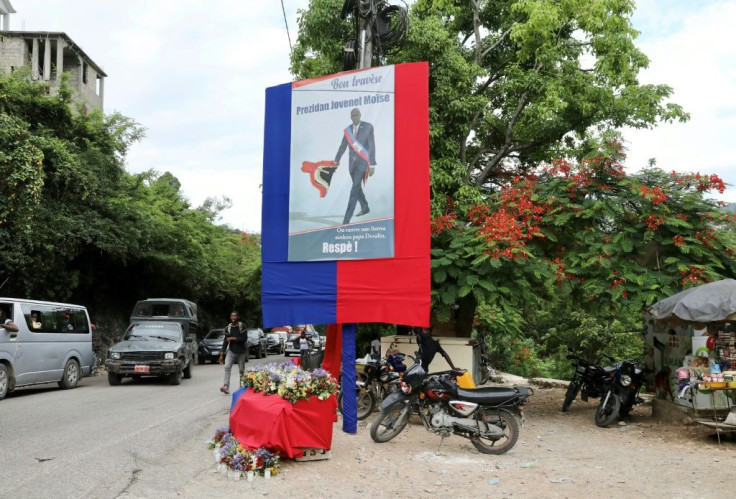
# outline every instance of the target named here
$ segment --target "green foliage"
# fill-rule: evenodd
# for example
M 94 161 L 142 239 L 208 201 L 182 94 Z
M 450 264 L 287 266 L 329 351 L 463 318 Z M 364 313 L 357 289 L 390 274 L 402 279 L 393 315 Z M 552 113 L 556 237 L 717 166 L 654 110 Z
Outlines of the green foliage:
M 138 298 L 153 296 L 180 296 L 199 302 L 201 310 L 216 314 L 222 322 L 233 307 L 242 309 L 244 318 L 254 325 L 260 324 L 260 241 L 257 235 L 243 234 L 215 223 L 219 212 L 230 204 L 228 199 L 209 199 L 201 207 L 192 207 L 181 192 L 179 181 L 169 173 L 150 171 L 133 175 L 125 171 L 124 160 L 131 145 L 144 137 L 144 129 L 133 120 L 117 113 L 105 116 L 101 112 L 73 113 L 70 107 L 70 91 L 63 80 L 57 97 L 46 96 L 42 85 L 31 81 L 21 70 L 0 80 L 0 224 L 3 250 L 0 254 L 0 282 L 8 279 L 2 291 L 4 295 L 85 303 L 92 310 L 115 306 L 123 317 Z

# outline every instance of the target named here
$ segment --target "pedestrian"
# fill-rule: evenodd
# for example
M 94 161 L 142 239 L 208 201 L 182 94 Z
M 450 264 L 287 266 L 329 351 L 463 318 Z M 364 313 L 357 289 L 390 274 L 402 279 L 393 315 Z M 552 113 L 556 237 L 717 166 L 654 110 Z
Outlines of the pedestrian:
M 299 346 L 302 359 L 308 354 L 313 342 L 307 336 L 306 331 L 302 331 L 299 340 Z
M 242 385 L 242 379 L 245 369 L 245 364 L 248 360 L 247 330 L 244 324 L 239 321 L 239 312 L 233 311 L 230 315 L 230 322 L 225 329 L 225 336 L 219 359 L 219 364 L 225 364 L 224 383 L 220 389 L 220 391 L 228 395 L 231 375 L 231 371 L 233 364 L 237 362 L 240 374 L 239 385 Z
M 381 357 L 381 343 L 380 339 L 377 335 L 370 343 L 370 355 L 373 360 L 379 361 Z
M 429 366 L 436 354 L 439 353 L 442 355 L 453 370 L 458 370 L 453 363 L 449 356 L 440 345 L 439 341 L 432 337 L 432 332 L 431 328 L 415 328 L 414 331 L 416 335 L 420 353 L 420 362 L 426 373 L 429 372 Z

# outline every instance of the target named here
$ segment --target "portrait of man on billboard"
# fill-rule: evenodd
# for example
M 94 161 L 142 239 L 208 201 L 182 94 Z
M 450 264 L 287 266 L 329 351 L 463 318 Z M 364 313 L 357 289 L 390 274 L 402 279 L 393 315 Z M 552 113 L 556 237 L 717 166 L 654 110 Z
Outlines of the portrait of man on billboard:
M 353 108 L 350 114 L 352 123 L 345 128 L 343 137 L 335 157 L 335 166 L 339 166 L 341 158 L 349 145 L 349 172 L 351 179 L 351 187 L 349 199 L 343 222 L 344 225 L 350 222 L 357 204 L 360 203 L 360 210 L 355 216 L 360 217 L 369 213 L 370 211 L 362 186 L 375 171 L 376 166 L 374 129 L 372 124 L 361 120 L 361 114 L 359 108 Z

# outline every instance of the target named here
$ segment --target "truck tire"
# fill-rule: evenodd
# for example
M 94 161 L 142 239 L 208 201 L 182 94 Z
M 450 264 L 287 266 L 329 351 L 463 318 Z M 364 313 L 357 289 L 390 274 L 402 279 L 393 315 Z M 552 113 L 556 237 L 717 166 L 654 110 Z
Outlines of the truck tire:
M 172 373 L 168 376 L 168 380 L 170 385 L 180 385 L 181 381 L 183 377 L 183 370 L 179 368 L 176 372 Z
M 122 376 L 109 372 L 108 373 L 108 381 L 111 386 L 118 386 L 121 384 L 122 380 Z

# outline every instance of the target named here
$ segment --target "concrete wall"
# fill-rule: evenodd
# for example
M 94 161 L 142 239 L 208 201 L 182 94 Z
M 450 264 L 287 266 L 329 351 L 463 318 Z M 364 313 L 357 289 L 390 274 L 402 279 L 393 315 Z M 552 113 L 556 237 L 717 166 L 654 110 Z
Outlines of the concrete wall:
M 0 40 L 0 70 L 3 74 L 7 75 L 11 73 L 11 66 L 16 68 L 26 66 L 30 66 L 30 57 L 28 48 L 24 40 L 12 37 L 3 37 Z
M 82 73 L 83 68 L 78 55 L 64 46 L 63 59 L 63 72 L 69 74 L 69 86 L 75 91 L 72 95 L 73 102 L 84 104 L 91 109 L 103 109 L 104 95 L 98 94 L 98 72 L 88 63 L 83 65 L 86 73 L 86 83 L 83 82 Z M 5 36 L 0 39 L 0 73 L 7 75 L 11 73 L 11 68 L 32 67 L 32 55 L 30 37 L 27 41 L 21 36 Z M 50 86 L 50 94 L 55 95 L 58 90 L 59 80 L 55 74 L 51 74 L 51 79 L 47 82 Z M 53 40 L 52 45 L 51 65 L 54 70 L 57 62 L 56 54 L 57 46 L 57 40 Z M 44 42 L 40 39 L 38 44 L 40 56 L 44 49 Z M 44 62 L 43 58 L 39 56 L 39 72 Z M 44 75 L 40 74 L 36 78 L 41 81 Z

